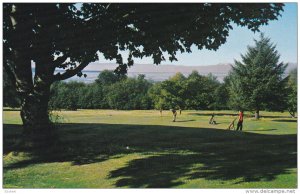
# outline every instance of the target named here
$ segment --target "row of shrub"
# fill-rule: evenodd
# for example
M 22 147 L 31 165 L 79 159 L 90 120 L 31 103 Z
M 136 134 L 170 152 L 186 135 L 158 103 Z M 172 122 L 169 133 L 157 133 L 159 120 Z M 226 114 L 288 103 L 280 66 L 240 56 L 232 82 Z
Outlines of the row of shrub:
M 51 98 L 49 104 L 52 109 L 67 109 L 71 110 L 82 109 L 119 109 L 123 110 L 140 109 L 168 109 L 172 108 L 191 109 L 228 109 L 227 103 L 228 95 L 224 83 L 220 83 L 216 78 L 211 75 L 205 76 L 200 75 L 196 71 L 191 73 L 187 78 L 182 73 L 178 73 L 169 79 L 162 82 L 155 83 L 146 79 L 144 75 L 140 75 L 135 78 L 129 78 L 125 76 L 119 76 L 110 71 L 102 71 L 99 75 L 95 82 L 88 84 L 81 82 L 57 82 L 52 85 L 51 90 Z

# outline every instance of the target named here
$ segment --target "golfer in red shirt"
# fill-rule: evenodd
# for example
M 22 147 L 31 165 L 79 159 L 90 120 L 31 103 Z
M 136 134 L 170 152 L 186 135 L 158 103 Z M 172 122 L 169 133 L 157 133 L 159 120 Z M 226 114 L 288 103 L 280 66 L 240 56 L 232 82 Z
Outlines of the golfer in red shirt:
M 243 125 L 243 118 L 244 114 L 243 116 L 243 111 L 239 111 L 239 117 L 237 125 L 237 129 L 235 130 L 239 131 L 238 130 L 242 131 Z

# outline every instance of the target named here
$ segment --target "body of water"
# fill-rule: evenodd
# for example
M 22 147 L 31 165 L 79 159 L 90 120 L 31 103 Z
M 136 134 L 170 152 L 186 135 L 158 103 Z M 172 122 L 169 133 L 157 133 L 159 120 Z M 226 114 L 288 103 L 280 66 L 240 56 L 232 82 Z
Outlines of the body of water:
M 175 75 L 177 73 L 169 72 L 130 72 L 126 75 L 128 75 L 128 77 L 136 77 L 140 74 L 144 74 L 145 75 L 145 79 L 151 80 L 155 82 L 163 81 Z M 86 74 L 87 76 L 85 79 L 82 75 L 82 77 L 74 76 L 64 81 L 78 81 L 88 83 L 93 83 L 101 71 L 83 71 L 83 74 Z M 223 81 L 223 80 L 226 75 L 227 74 L 214 74 L 212 75 L 216 76 L 219 81 Z M 187 76 L 191 73 L 183 73 L 184 76 Z M 206 74 L 201 74 L 204 75 L 208 75 Z

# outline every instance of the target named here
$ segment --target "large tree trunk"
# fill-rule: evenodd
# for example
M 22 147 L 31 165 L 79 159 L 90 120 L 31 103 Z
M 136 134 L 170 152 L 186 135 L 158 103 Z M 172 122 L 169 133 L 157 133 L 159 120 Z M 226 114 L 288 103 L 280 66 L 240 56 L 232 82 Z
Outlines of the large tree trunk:
M 259 120 L 258 119 L 260 118 L 259 111 L 260 110 L 256 110 L 255 115 L 255 119 Z
M 53 63 L 52 48 L 52 44 L 48 44 L 52 37 L 49 34 L 49 41 L 45 40 L 45 44 L 37 50 L 31 49 L 32 43 L 32 26 L 24 14 L 28 8 L 26 4 L 12 4 L 10 16 L 12 29 L 8 41 L 10 44 L 10 48 L 5 48 L 5 62 L 8 69 L 13 76 L 17 91 L 21 99 L 21 111 L 20 113 L 23 124 L 23 132 L 24 142 L 31 142 L 27 145 L 37 145 L 39 148 L 42 145 L 49 145 L 50 141 L 57 139 L 55 135 L 55 130 L 49 118 L 48 109 L 48 104 L 50 92 L 50 87 L 53 81 L 54 81 L 53 76 L 56 64 Z M 34 81 L 32 77 L 32 60 L 36 63 Z M 65 58 L 61 58 L 56 63 L 64 62 Z
M 50 86 L 48 86 L 40 89 L 40 94 L 36 91 L 24 97 L 21 107 L 21 117 L 23 122 L 24 132 L 26 134 L 47 133 L 49 133 L 52 128 L 51 122 L 49 118 L 48 109 L 48 105 L 50 89 Z
M 50 66 L 45 63 L 42 64 L 44 65 L 36 64 L 36 70 L 35 72 L 33 88 L 31 93 L 27 93 L 23 96 L 23 100 L 21 106 L 21 112 L 20 112 L 23 124 L 23 134 L 27 141 L 31 142 L 35 145 L 39 147 L 46 145 L 48 146 L 56 141 L 57 137 L 55 132 L 54 127 L 49 117 L 48 104 L 50 96 L 50 90 L 51 82 L 49 78 L 51 74 L 46 70 Z
M 56 144 L 59 139 L 56 133 L 54 126 L 49 117 L 48 106 L 49 99 L 50 93 L 50 85 L 45 86 L 38 88 L 36 82 L 33 91 L 34 92 L 24 96 L 23 101 L 21 105 L 21 109 L 20 113 L 23 124 L 23 137 L 24 147 L 27 148 L 27 146 L 36 148 L 44 150 Z
M 48 104 L 50 97 L 50 87 L 52 83 L 52 78 L 54 70 L 53 66 L 51 64 L 51 57 L 45 56 L 39 60 L 36 60 L 36 64 L 33 88 L 33 92 L 25 96 L 21 108 L 21 116 L 23 123 L 24 128 L 24 132 L 30 134 L 35 133 L 39 133 L 39 135 L 48 134 L 52 134 L 53 126 L 51 122 L 49 117 Z

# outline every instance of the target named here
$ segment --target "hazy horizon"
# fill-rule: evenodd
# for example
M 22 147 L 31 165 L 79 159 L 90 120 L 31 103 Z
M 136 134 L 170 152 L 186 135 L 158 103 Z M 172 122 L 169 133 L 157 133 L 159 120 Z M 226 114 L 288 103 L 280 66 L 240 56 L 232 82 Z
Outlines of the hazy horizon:
M 224 64 L 220 64 L 205 66 L 197 66 L 169 65 L 137 64 L 132 66 L 128 71 L 128 77 L 136 77 L 140 74 L 144 74 L 146 76 L 145 79 L 151 80 L 156 82 L 159 81 L 163 81 L 169 78 L 174 75 L 178 72 L 181 72 L 184 76 L 188 76 L 194 69 L 201 75 L 208 75 L 210 72 L 214 76 L 216 76 L 218 81 L 222 82 L 225 76 L 227 76 L 231 68 L 231 64 L 227 63 L 228 64 Z M 87 74 L 87 78 L 75 76 L 64 81 L 76 81 L 88 83 L 92 83 L 97 77 L 101 71 L 106 70 L 114 70 L 117 64 L 111 63 L 102 63 L 94 62 L 89 66 L 81 72 Z M 298 67 L 298 63 L 287 63 L 289 64 L 286 70 L 285 74 L 287 75 L 290 70 Z M 65 70 L 56 70 L 56 72 L 62 72 Z

